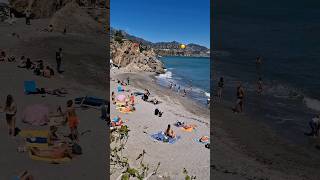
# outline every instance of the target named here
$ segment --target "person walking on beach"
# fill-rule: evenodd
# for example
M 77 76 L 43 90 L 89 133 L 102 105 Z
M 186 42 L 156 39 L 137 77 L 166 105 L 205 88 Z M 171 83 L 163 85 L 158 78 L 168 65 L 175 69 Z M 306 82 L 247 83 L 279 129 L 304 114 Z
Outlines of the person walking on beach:
M 320 123 L 320 115 L 315 116 L 317 117 L 311 118 L 313 119 L 309 122 L 310 128 L 311 126 L 311 131 L 310 135 L 313 136 L 317 136 L 319 135 Z
M 177 91 L 179 94 L 180 92 L 180 88 L 181 88 L 179 84 Z
M 169 88 L 170 89 L 172 89 L 173 85 L 174 84 L 170 83 Z
M 224 86 L 224 81 L 223 77 L 220 77 L 220 79 L 218 83 L 217 94 L 218 99 L 221 100 L 222 98 L 222 93 Z
M 187 93 L 185 88 L 183 91 L 183 97 L 185 97 Z
M 56 58 L 57 68 L 57 72 L 60 73 L 61 73 L 61 69 L 59 68 L 61 68 L 62 54 L 62 48 L 58 48 L 60 49 L 56 52 Z
M 260 76 L 257 83 L 257 92 L 260 96 L 262 94 L 263 88 L 262 78 Z
M 26 25 L 31 25 L 30 21 L 31 11 L 27 8 L 25 11 L 25 13 Z
M 243 104 L 245 94 L 244 91 L 244 89 L 241 82 L 239 82 L 239 84 L 237 88 L 237 99 L 236 104 L 234 110 L 235 113 L 239 113 L 243 112 L 243 108 L 244 102 Z
M 6 99 L 5 107 L 0 109 L 2 109 L 2 112 L 5 112 L 6 120 L 8 128 L 8 132 L 9 136 L 15 136 L 15 129 L 16 119 L 17 107 L 13 99 L 12 95 L 8 95 Z

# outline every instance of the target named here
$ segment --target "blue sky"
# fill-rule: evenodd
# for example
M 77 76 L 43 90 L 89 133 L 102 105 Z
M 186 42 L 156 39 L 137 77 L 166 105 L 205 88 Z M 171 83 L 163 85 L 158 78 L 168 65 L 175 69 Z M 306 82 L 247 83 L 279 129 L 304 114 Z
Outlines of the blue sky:
M 210 47 L 210 0 L 110 0 L 110 11 L 111 27 L 124 30 L 130 34 L 140 37 L 152 42 L 169 41 L 177 41 L 183 43 L 194 43 Z

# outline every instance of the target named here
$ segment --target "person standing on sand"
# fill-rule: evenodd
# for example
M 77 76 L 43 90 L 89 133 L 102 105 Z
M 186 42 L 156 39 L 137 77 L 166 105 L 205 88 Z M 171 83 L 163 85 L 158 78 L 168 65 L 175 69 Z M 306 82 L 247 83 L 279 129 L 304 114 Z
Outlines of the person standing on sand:
M 26 25 L 31 25 L 30 21 L 31 11 L 27 8 L 25 12 Z
M 237 88 L 237 99 L 236 104 L 234 110 L 235 113 L 239 113 L 243 112 L 243 108 L 244 102 L 243 104 L 245 94 L 244 91 L 244 89 L 241 82 L 240 82 Z
M 1 111 L 6 113 L 6 118 L 8 129 L 8 134 L 11 136 L 15 136 L 15 129 L 16 119 L 17 107 L 13 99 L 12 95 L 8 95 L 6 99 L 6 103 L 4 108 L 0 108 L 3 110 Z
M 260 96 L 262 94 L 263 88 L 262 78 L 260 76 L 257 83 L 257 92 Z
M 169 88 L 170 89 L 172 89 L 173 85 L 174 84 L 170 83 Z
M 79 136 L 78 129 L 77 129 L 79 124 L 79 120 L 76 114 L 75 109 L 73 106 L 73 102 L 72 100 L 68 100 L 67 103 L 67 107 L 65 112 L 62 112 L 61 107 L 58 108 L 61 114 L 65 115 L 69 126 L 70 132 L 70 134 L 71 140 L 75 141 L 74 140 L 78 142 L 79 140 Z
M 309 122 L 310 128 L 311 126 L 311 131 L 310 135 L 313 136 L 317 136 L 319 135 L 320 121 L 320 115 L 315 116 L 317 117 L 311 118 L 313 119 Z
M 61 68 L 62 54 L 62 48 L 59 48 L 59 51 L 56 52 L 56 56 L 57 70 L 58 73 L 61 73 L 61 69 L 59 68 Z
M 224 81 L 223 77 L 220 77 L 220 79 L 218 83 L 217 94 L 219 100 L 223 99 L 222 98 L 222 93 L 224 86 Z
M 127 85 L 130 85 L 130 80 L 128 76 L 127 79 Z
M 177 91 L 179 94 L 180 92 L 180 86 L 179 84 Z

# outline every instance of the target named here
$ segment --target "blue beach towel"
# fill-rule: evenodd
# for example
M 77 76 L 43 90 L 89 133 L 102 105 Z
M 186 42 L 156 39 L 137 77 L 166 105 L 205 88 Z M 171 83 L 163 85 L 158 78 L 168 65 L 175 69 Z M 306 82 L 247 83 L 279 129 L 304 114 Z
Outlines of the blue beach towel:
M 25 94 L 28 94 L 37 93 L 37 89 L 35 81 L 24 81 L 24 90 Z
M 125 91 L 123 90 L 121 85 L 118 85 L 117 87 L 117 91 L 120 92 Z
M 162 133 L 164 132 L 160 132 L 156 133 L 150 136 L 152 137 L 152 138 L 158 141 L 167 142 L 171 144 L 173 144 L 181 138 L 180 136 L 176 136 L 176 138 L 172 138 L 168 137 L 167 136 Z
M 27 138 L 26 141 L 30 143 L 48 143 L 47 138 L 40 137 L 36 137 L 34 138 Z

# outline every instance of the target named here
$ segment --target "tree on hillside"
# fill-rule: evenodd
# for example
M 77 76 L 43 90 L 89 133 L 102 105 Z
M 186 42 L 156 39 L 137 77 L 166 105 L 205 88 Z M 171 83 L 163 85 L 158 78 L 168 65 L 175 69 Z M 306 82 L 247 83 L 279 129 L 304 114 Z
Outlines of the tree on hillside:
M 115 33 L 114 37 L 115 41 L 119 42 L 120 43 L 124 42 L 123 41 L 124 36 L 123 35 L 121 30 L 117 30 Z

